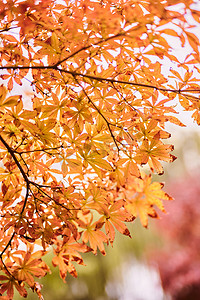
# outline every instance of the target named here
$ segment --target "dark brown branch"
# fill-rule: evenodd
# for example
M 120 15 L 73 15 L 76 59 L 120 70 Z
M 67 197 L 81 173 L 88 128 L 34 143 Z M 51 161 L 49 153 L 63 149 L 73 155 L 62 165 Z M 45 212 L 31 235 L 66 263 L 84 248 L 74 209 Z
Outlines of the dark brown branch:
M 68 56 L 57 63 L 55 65 L 56 67 L 69 59 L 73 57 L 79 53 L 83 51 L 87 50 L 92 47 L 97 46 L 103 43 L 105 43 L 110 40 L 123 36 L 126 36 L 127 33 L 135 29 L 136 28 L 133 28 L 128 31 L 122 32 L 115 35 L 109 37 L 105 39 L 103 39 L 93 44 L 88 45 L 81 48 L 76 51 Z M 138 27 L 137 28 L 138 30 Z
M 131 81 L 126 81 L 109 78 L 100 77 L 98 76 L 85 74 L 74 71 L 71 71 L 60 68 L 55 65 L 49 66 L 45 66 L 41 65 L 39 66 L 0 66 L 0 70 L 7 70 L 11 69 L 15 70 L 19 69 L 20 70 L 27 70 L 35 69 L 40 70 L 38 69 L 45 70 L 49 70 L 49 69 L 53 70 L 57 70 L 57 71 L 72 75 L 74 77 L 79 76 L 85 78 L 102 82 L 104 81 L 106 82 L 123 84 L 130 85 L 137 87 L 154 89 L 160 91 L 166 92 L 170 92 L 178 94 L 189 92 L 200 92 L 200 89 L 196 89 L 186 90 L 176 89 L 164 88 L 152 85 L 140 83 L 138 83 Z
M 3 257 L 2 257 L 4 253 L 5 253 L 9 246 L 10 248 L 11 244 L 11 243 L 15 235 L 15 231 L 14 231 L 7 244 L 1 253 L 0 256 L 1 261 L 7 273 L 15 280 L 16 280 L 14 276 L 12 274 L 8 269 L 6 265 L 3 260 Z
M 0 70 L 18 70 L 16 69 L 23 70 L 29 70 L 34 69 L 38 70 L 45 69 L 55 69 L 56 71 L 57 67 L 53 66 L 49 66 L 39 65 L 37 66 L 0 66 Z
M 53 186 L 40 184 L 30 181 L 30 185 L 31 184 L 38 187 L 43 188 L 41 187 L 48 188 L 53 188 L 51 187 Z M 61 189 L 63 187 L 59 186 L 54 187 L 57 189 Z
M 24 151 L 18 151 L 14 150 L 13 152 L 19 154 L 19 155 L 29 153 L 48 151 L 55 150 L 62 148 L 64 148 L 64 147 L 62 144 L 61 146 L 50 148 L 39 149 Z
M 178 94 L 185 91 L 183 90 L 182 92 L 181 90 L 158 87 L 153 85 L 138 83 L 130 81 L 126 81 L 109 78 L 100 77 L 98 76 L 85 74 L 73 71 L 63 70 L 65 69 L 56 68 L 61 72 L 62 72 L 70 74 L 73 76 L 79 76 L 85 78 L 102 82 L 105 81 L 105 82 L 116 83 L 130 85 L 137 87 L 149 88 L 154 89 L 161 91 L 164 91 L 178 93 Z M 200 92 L 200 89 L 199 90 Z
M 5 252 L 8 248 L 10 245 L 11 247 L 11 243 L 15 235 L 15 230 L 12 235 L 7 244 L 3 250 L 0 255 L 1 261 L 2 259 L 2 257 Z
M 51 66 L 45 66 L 39 65 L 41 66 L 0 66 L 0 70 L 7 70 L 11 69 L 15 70 L 19 69 L 20 70 L 32 69 L 32 70 L 36 69 L 39 70 L 44 70 L 53 69 L 64 73 L 69 74 L 73 76 L 79 76 L 85 78 L 91 79 L 92 80 L 96 80 L 102 82 L 104 81 L 114 83 L 125 84 L 134 86 L 139 87 L 149 88 L 163 91 L 167 91 L 177 93 L 185 92 L 183 91 L 175 89 L 161 88 L 157 87 L 157 86 L 139 83 L 134 82 L 130 81 L 126 81 L 109 78 L 107 78 L 91 75 L 80 73 L 75 71 L 71 71 L 63 69 L 60 68 L 55 65 Z
M 199 92 L 200 90 L 198 89 L 188 89 L 180 91 L 181 92 Z
M 8 151 L 11 155 L 20 171 L 24 179 L 27 184 L 29 183 L 29 180 L 25 172 L 19 162 L 16 156 L 14 151 L 12 149 L 2 137 L 0 134 L 0 140 L 7 149 Z
M 18 26 L 15 26 L 11 27 L 5 27 L 5 28 L 0 30 L 0 33 L 9 31 L 10 30 L 14 29 L 19 28 Z
M 40 185 L 36 184 L 38 183 L 31 182 L 38 190 L 39 191 L 49 198 L 51 200 L 57 205 L 60 206 L 65 209 L 69 212 L 72 210 L 80 210 L 80 208 L 75 209 L 77 208 L 75 208 L 71 209 L 73 208 L 68 208 L 64 205 L 63 204 L 58 202 L 47 193 L 41 189 Z M 47 203 L 45 203 L 45 202 L 41 200 L 37 197 L 37 200 L 42 202 L 46 204 L 47 205 Z
M 30 182 L 28 182 L 30 181 L 26 182 L 26 193 L 23 206 L 21 211 L 21 215 L 22 215 L 25 209 L 28 199 L 30 188 Z
M 23 206 L 20 214 L 22 215 L 25 209 L 27 202 L 29 194 L 30 188 L 29 189 L 30 184 L 29 180 L 21 165 L 18 160 L 13 150 L 12 149 L 3 138 L 0 134 L 0 140 L 6 148 L 12 157 L 21 173 L 23 177 L 25 182 L 26 182 L 26 194 Z M 13 239 L 15 235 L 15 231 L 14 231 L 11 237 L 6 246 L 3 250 L 0 255 L 1 260 L 7 271 L 9 272 L 3 261 L 2 256 L 9 246 L 10 246 Z

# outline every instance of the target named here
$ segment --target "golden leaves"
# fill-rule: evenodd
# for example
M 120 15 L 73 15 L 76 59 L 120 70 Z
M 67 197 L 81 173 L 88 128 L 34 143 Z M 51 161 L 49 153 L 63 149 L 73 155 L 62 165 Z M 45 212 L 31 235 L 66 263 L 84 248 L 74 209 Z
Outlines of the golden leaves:
M 125 193 L 127 201 L 125 208 L 135 217 L 139 216 L 141 222 L 144 227 L 147 227 L 148 223 L 148 215 L 154 218 L 158 218 L 158 216 L 155 207 L 159 208 L 162 212 L 166 212 L 165 211 L 162 201 L 165 200 L 173 200 L 170 196 L 162 190 L 164 184 L 157 182 L 151 182 L 151 175 L 147 176 L 146 174 L 142 174 L 142 178 L 135 179 L 134 183 L 129 187 Z
M 20 96 L 11 96 L 6 98 L 7 92 L 7 90 L 5 86 L 1 85 L 0 88 L 0 106 L 2 110 L 2 108 L 11 107 L 17 104 L 20 98 Z
M 103 176 L 103 174 L 101 170 L 110 171 L 112 171 L 112 168 L 108 161 L 107 161 L 104 159 L 103 159 L 107 154 L 106 152 L 101 150 L 97 151 L 91 151 L 91 147 L 89 145 L 85 144 L 83 150 L 79 148 L 79 152 L 81 156 L 83 159 L 83 165 L 86 169 L 88 167 L 88 163 L 93 168 L 100 178 L 104 177 Z
M 173 150 L 173 146 L 171 145 L 167 145 L 163 144 L 160 140 L 160 135 L 163 133 L 159 131 L 150 139 L 152 140 L 144 139 L 142 143 L 142 144 L 137 151 L 136 155 L 133 159 L 138 163 L 142 165 L 148 163 L 152 171 L 156 170 L 155 171 L 159 174 L 162 175 L 164 171 L 163 170 L 162 166 L 159 160 L 167 161 L 168 162 L 173 162 L 176 158 L 176 157 L 169 153 Z
M 151 173 L 163 174 L 162 161 L 171 162 L 176 158 L 171 153 L 173 146 L 163 141 L 171 136 L 165 129 L 165 123 L 170 122 L 184 127 L 177 116 L 176 105 L 178 99 L 184 109 L 191 111 L 196 122 L 200 124 L 199 84 L 197 63 L 199 63 L 199 40 L 187 16 L 191 12 L 195 20 L 199 21 L 199 12 L 190 9 L 190 3 L 185 0 L 181 1 L 187 8 L 184 15 L 174 6 L 172 10 L 168 7 L 179 1 L 144 1 L 121 1 L 115 5 L 110 1 L 66 1 L 62 5 L 51 0 L 41 1 L 22 1 L 17 1 L 13 11 L 12 1 L 4 1 L 0 21 L 0 35 L 1 41 L 0 56 L 3 85 L 0 86 L 0 163 L 1 199 L 0 208 L 1 222 L 0 241 L 2 269 L 0 293 L 7 293 L 9 299 L 13 298 L 14 286 L 22 296 L 26 296 L 25 284 L 29 285 L 41 298 L 40 287 L 35 280 L 36 276 L 44 277 L 48 269 L 42 261 L 46 249 L 54 245 L 53 265 L 59 267 L 61 277 L 65 280 L 67 272 L 76 278 L 77 274 L 74 263 L 84 264 L 80 252 L 105 253 L 105 244 L 113 244 L 116 230 L 125 235 L 131 236 L 125 223 L 139 217 L 143 225 L 147 226 L 148 216 L 157 217 L 157 208 L 164 212 L 163 201 L 171 199 L 162 189 L 161 183 L 151 181 Z M 188 42 L 192 50 L 184 59 L 176 57 L 169 36 L 183 46 Z M 38 245 L 45 250 L 35 254 L 31 245 Z M 16 38 L 9 29 L 18 26 Z M 146 175 L 141 172 L 142 165 L 147 165 L 146 171 Z M 20 90 L 20 96 L 15 95 L 15 86 Z M 27 250 L 21 252 L 18 247 L 22 244 Z M 172 62 L 171 74 L 169 66 Z
M 77 277 L 77 273 L 75 267 L 74 268 L 73 262 L 75 262 L 80 265 L 84 265 L 83 260 L 79 252 L 85 253 L 91 251 L 89 247 L 82 243 L 79 243 L 72 237 L 67 240 L 67 242 L 63 244 L 59 241 L 57 241 L 57 247 L 54 251 L 55 256 L 53 257 L 52 262 L 53 266 L 59 266 L 60 274 L 60 275 L 64 282 L 68 271 L 73 277 Z

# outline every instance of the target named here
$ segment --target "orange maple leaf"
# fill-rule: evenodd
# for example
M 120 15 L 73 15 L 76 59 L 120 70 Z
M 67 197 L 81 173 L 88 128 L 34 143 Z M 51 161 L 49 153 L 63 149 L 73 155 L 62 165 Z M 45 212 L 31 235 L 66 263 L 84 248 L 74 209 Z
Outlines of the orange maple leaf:
M 164 206 L 162 200 L 172 200 L 172 198 L 165 192 L 162 189 L 164 185 L 158 182 L 151 182 L 151 175 L 142 174 L 142 179 L 136 178 L 134 184 L 130 187 L 128 189 L 125 193 L 127 201 L 125 208 L 135 217 L 139 216 L 142 224 L 146 228 L 148 224 L 148 216 L 155 217 L 153 218 L 158 218 L 157 211 L 156 213 L 155 207 L 157 207 L 163 212 L 165 212 Z

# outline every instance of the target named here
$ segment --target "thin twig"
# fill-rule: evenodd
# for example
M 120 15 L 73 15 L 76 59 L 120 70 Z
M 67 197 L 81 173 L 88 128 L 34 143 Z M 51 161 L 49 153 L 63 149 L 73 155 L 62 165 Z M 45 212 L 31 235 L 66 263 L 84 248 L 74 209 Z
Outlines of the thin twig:
M 76 81 L 81 88 L 82 88 L 83 92 L 87 98 L 89 103 L 91 103 L 94 108 L 105 121 L 107 125 L 108 129 L 115 144 L 119 153 L 120 150 L 116 140 L 111 128 L 111 124 L 112 125 L 106 118 L 102 113 L 100 110 L 91 99 L 88 95 L 83 86 L 79 83 L 77 79 L 75 78 Z
M 56 150 L 61 148 L 65 148 L 64 147 L 62 144 L 61 146 L 50 148 L 39 149 L 24 151 L 18 151 L 14 150 L 13 152 L 14 152 L 20 155 L 23 154 L 30 153 L 47 151 Z
M 68 56 L 57 63 L 55 65 L 56 67 L 66 61 L 73 57 L 77 54 L 83 51 L 87 50 L 92 47 L 100 45 L 100 44 L 108 42 L 108 41 L 122 36 L 126 36 L 127 34 L 128 33 L 135 30 L 137 30 L 142 26 L 138 26 L 136 27 L 130 28 L 130 29 L 126 31 L 120 32 L 118 34 L 110 36 L 107 38 L 101 40 L 97 42 L 83 47 L 72 53 Z
M 3 255 L 8 248 L 10 245 L 11 247 L 11 243 L 16 233 L 15 231 L 14 231 L 7 244 L 1 253 L 0 256 L 1 261 L 5 269 L 11 277 L 15 280 L 16 280 L 16 279 L 8 269 L 6 265 L 3 260 Z
M 69 212 L 72 210 L 80 210 L 80 208 L 76 209 L 76 208 L 71 209 L 70 207 L 70 209 L 66 207 L 66 206 L 58 202 L 48 194 L 40 188 L 40 187 L 37 183 L 31 182 L 37 189 L 51 200 L 57 205 L 63 207 L 65 209 Z
M 12 157 L 21 173 L 23 177 L 25 182 L 26 182 L 26 195 L 25 197 L 23 206 L 20 214 L 22 215 L 24 211 L 28 200 L 29 192 L 30 188 L 29 190 L 30 183 L 28 178 L 20 163 L 17 158 L 14 151 L 13 150 L 3 138 L 0 134 L 0 140 L 6 148 Z M 15 234 L 15 230 L 13 233 L 13 234 L 8 242 L 6 246 L 3 250 L 0 255 L 1 260 L 3 261 L 2 256 L 8 247 L 10 246 Z
M 15 235 L 15 230 L 12 235 L 7 244 L 3 250 L 0 255 L 1 261 L 2 259 L 2 257 L 5 252 L 11 244 L 12 241 Z

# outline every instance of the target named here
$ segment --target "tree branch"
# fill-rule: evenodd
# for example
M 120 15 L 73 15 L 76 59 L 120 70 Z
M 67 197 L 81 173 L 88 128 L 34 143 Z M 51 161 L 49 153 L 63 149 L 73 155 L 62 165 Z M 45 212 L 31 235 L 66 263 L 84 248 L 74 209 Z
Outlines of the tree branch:
M 11 243 L 16 233 L 15 231 L 14 231 L 7 244 L 1 253 L 0 256 L 1 261 L 5 269 L 11 277 L 15 280 L 16 280 L 14 276 L 12 274 L 8 269 L 6 265 L 3 260 L 3 255 L 8 248 L 10 245 L 11 247 Z
M 57 205 L 63 208 L 69 212 L 72 210 L 80 210 L 80 208 L 75 209 L 77 208 L 75 208 L 71 209 L 73 208 L 68 208 L 64 205 L 63 204 L 58 202 L 47 193 L 40 188 L 42 187 L 38 184 L 33 182 L 31 182 L 38 190 L 39 191 L 49 198 L 51 200 Z M 41 200 L 38 198 L 37 199 L 37 200 L 42 202 L 46 204 L 46 203 Z
M 98 81 L 103 82 L 103 81 L 113 83 L 125 84 L 137 87 L 154 89 L 160 91 L 166 92 L 170 92 L 178 94 L 189 92 L 200 92 L 200 89 L 193 89 L 187 90 L 175 89 L 159 87 L 154 85 L 139 83 L 138 83 L 131 81 L 127 81 L 110 78 L 108 78 L 92 75 L 85 74 L 74 71 L 71 71 L 60 68 L 56 65 L 44 66 L 45 65 L 41 65 L 37 66 L 0 66 L 0 70 L 8 70 L 10 69 L 15 70 L 19 69 L 20 70 L 35 70 L 33 69 L 40 70 L 50 70 L 48 69 L 54 70 L 68 74 L 72 75 L 74 77 L 78 76 L 89 79 Z
M 2 66 L 1 65 L 0 70 L 27 70 L 54 70 L 68 74 L 72 75 L 73 77 L 75 76 L 79 76 L 85 78 L 92 79 L 90 80 L 104 81 L 113 83 L 117 83 L 130 85 L 138 87 L 153 89 L 157 90 L 158 91 L 169 92 L 178 94 L 190 92 L 200 92 L 200 89 L 194 89 L 186 90 L 176 89 L 164 88 L 149 84 L 142 83 L 138 83 L 133 81 L 117 80 L 119 79 L 108 78 L 92 75 L 85 74 L 74 71 L 65 70 L 60 68 L 55 65 L 51 65 L 53 66 Z
M 24 179 L 27 184 L 29 183 L 29 180 L 27 176 L 19 162 L 16 156 L 14 151 L 12 149 L 3 138 L 0 134 L 0 140 L 7 149 L 8 151 L 11 155 L 20 171 Z
M 83 92 L 87 98 L 89 103 L 91 103 L 95 110 L 99 113 L 106 123 L 111 136 L 117 148 L 118 152 L 120 151 L 119 147 L 111 129 L 111 125 L 112 125 L 105 117 L 100 110 L 91 99 L 88 95 L 84 88 L 78 81 L 75 77 L 74 77 L 79 86 L 82 88 Z
M 25 182 L 26 182 L 26 193 L 22 209 L 20 213 L 22 215 L 25 209 L 27 202 L 29 194 L 30 188 L 30 182 L 27 176 L 17 158 L 13 150 L 12 149 L 3 138 L 0 134 L 0 140 L 6 148 L 12 157 L 21 173 L 23 177 Z M 10 273 L 5 265 L 3 261 L 2 256 L 9 246 L 10 246 L 13 239 L 16 233 L 15 231 L 14 231 L 11 237 L 6 246 L 3 250 L 0 255 L 1 260 L 7 271 Z
M 62 144 L 61 146 L 50 148 L 39 149 L 24 151 L 19 151 L 15 150 L 12 152 L 19 154 L 19 155 L 24 154 L 37 152 L 41 152 L 45 151 L 44 152 L 52 150 L 56 150 L 61 148 L 65 148 L 64 147 Z
M 61 72 L 62 72 L 70 74 L 73 76 L 79 76 L 85 78 L 102 82 L 104 81 L 109 82 L 113 84 L 114 83 L 124 84 L 131 85 L 137 87 L 149 88 L 154 89 L 161 91 L 164 91 L 178 93 L 184 92 L 184 89 L 183 91 L 182 91 L 178 89 L 174 89 L 158 87 L 153 85 L 146 84 L 129 81 L 120 80 L 109 78 L 100 77 L 98 76 L 85 74 L 73 71 L 63 70 L 65 69 L 56 68 Z M 187 90 L 185 91 L 186 93 L 187 91 Z M 200 89 L 199 90 L 200 92 Z
M 7 244 L 3 250 L 0 255 L 1 261 L 2 259 L 2 257 L 5 252 L 8 248 L 10 246 L 15 234 L 15 230 L 12 235 Z
M 127 33 L 133 30 L 135 30 L 135 28 L 134 28 L 124 32 L 124 31 L 117 34 L 109 37 L 105 39 L 103 39 L 93 44 L 91 44 L 87 46 L 85 46 L 79 49 L 73 53 L 71 54 L 67 57 L 63 59 L 54 65 L 56 66 L 56 67 L 69 59 L 73 57 L 77 54 L 83 51 L 87 50 L 92 47 L 95 46 L 100 45 L 98 44 L 104 43 L 115 38 L 121 37 L 122 36 L 126 36 Z M 138 30 L 138 27 L 137 28 Z

